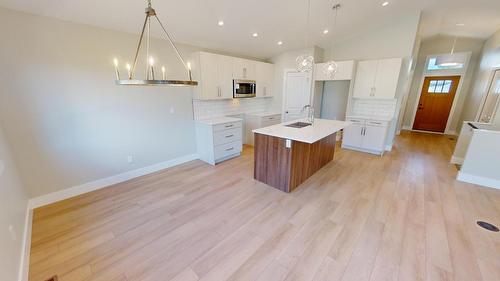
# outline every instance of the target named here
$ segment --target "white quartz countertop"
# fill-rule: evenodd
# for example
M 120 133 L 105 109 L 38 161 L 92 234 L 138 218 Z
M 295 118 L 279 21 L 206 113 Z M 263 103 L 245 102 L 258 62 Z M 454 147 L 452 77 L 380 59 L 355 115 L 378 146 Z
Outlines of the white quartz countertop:
M 348 115 L 347 118 L 359 119 L 370 120 L 385 121 L 390 122 L 388 121 L 392 121 L 393 118 L 388 116 L 376 116 L 358 115 Z
M 252 132 L 261 134 L 266 135 L 308 143 L 313 143 L 326 137 L 343 129 L 351 124 L 350 122 L 339 121 L 337 120 L 315 119 L 313 125 L 301 128 L 296 128 L 288 127 L 284 126 L 290 124 L 297 122 L 308 122 L 304 119 L 298 120 L 290 121 L 275 125 L 267 127 L 256 129 Z
M 215 118 L 211 118 L 207 119 L 197 120 L 196 122 L 208 125 L 215 125 L 233 122 L 243 121 L 239 118 L 227 117 L 217 117 Z

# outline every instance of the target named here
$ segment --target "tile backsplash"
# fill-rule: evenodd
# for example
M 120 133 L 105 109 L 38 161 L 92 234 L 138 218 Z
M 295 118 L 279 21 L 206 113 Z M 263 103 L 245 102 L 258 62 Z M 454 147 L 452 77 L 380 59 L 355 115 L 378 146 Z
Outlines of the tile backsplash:
M 235 114 L 251 112 L 264 112 L 269 110 L 271 103 L 271 99 L 267 98 L 253 98 L 249 99 L 238 99 L 216 100 L 193 100 L 193 107 L 194 119 L 198 120 Z
M 397 99 L 353 99 L 351 115 L 371 116 L 386 117 L 393 117 L 395 113 Z

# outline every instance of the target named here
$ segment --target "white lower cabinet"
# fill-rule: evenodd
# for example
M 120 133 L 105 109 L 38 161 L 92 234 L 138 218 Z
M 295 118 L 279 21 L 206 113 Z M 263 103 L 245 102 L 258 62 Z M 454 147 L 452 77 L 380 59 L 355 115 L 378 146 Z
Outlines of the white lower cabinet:
M 274 125 L 281 123 L 281 114 L 262 114 L 252 115 L 250 114 L 246 116 L 246 137 L 245 144 L 254 145 L 254 137 L 253 130 Z
M 230 122 L 221 122 L 215 123 L 205 122 L 197 122 L 196 125 L 197 150 L 199 159 L 213 165 L 228 159 L 239 156 L 242 150 L 242 121 L 232 121 Z
M 344 133 L 342 143 L 342 148 L 351 149 L 381 155 L 385 152 L 385 145 L 390 121 L 386 121 L 363 119 L 358 119 L 350 118 L 347 120 L 353 124 L 344 129 Z

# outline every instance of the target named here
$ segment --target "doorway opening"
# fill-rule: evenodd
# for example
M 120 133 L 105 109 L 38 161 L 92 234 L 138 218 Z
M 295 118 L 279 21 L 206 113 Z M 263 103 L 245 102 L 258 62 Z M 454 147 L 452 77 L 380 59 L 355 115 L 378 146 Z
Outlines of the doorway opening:
M 425 77 L 412 129 L 417 130 L 444 133 L 446 128 L 453 103 L 458 87 L 460 80 L 460 76 L 428 76 L 430 77 Z

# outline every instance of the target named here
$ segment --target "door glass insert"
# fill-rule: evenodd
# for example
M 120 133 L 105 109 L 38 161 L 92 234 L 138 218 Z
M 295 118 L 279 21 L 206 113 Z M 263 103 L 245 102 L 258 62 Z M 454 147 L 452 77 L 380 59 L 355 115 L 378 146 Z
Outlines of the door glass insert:
M 429 84 L 428 93 L 440 93 L 445 94 L 450 93 L 451 88 L 452 84 L 452 80 L 431 80 Z

